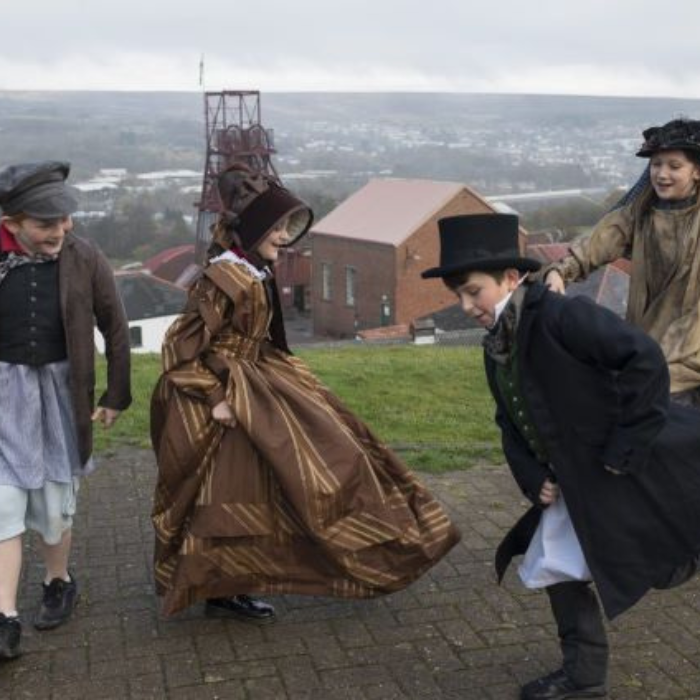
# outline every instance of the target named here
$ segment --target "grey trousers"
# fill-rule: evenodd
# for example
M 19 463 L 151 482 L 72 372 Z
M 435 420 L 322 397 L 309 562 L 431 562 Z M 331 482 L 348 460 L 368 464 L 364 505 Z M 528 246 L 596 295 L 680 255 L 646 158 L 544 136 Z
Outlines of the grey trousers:
M 589 583 L 577 581 L 559 583 L 546 588 L 557 627 L 563 659 L 563 668 L 576 684 L 584 686 L 605 684 L 608 670 L 609 648 L 603 619 L 598 601 Z

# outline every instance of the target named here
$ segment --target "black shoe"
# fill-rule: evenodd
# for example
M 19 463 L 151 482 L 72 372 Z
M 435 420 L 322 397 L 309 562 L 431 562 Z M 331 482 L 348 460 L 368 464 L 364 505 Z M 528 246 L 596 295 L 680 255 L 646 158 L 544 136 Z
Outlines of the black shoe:
M 276 620 L 275 610 L 271 605 L 245 595 L 239 595 L 225 598 L 213 598 L 207 599 L 205 607 L 205 614 L 214 617 L 232 617 L 242 621 L 257 624 L 269 624 Z
M 17 617 L 8 617 L 0 612 L 0 660 L 8 660 L 18 658 L 21 653 L 20 649 L 21 625 Z
M 67 582 L 56 577 L 47 584 L 42 583 L 43 597 L 40 607 L 34 619 L 34 627 L 38 630 L 47 630 L 54 629 L 69 620 L 77 603 L 78 591 L 77 583 L 72 573 L 69 573 L 71 580 Z
M 586 698 L 603 697 L 608 693 L 605 684 L 585 686 L 577 685 L 563 669 L 559 670 L 524 685 L 521 690 L 520 700 L 564 700 L 570 698 Z

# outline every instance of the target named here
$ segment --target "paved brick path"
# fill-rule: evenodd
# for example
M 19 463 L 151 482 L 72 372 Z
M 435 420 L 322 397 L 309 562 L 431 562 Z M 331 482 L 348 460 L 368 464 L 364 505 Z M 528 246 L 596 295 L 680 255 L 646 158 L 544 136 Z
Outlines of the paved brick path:
M 350 700 L 391 700 L 401 698 L 501 700 L 516 698 L 519 684 L 557 665 L 558 653 L 545 595 L 525 592 L 511 573 L 502 589 L 493 584 L 492 551 L 505 529 L 525 507 L 505 468 L 484 468 L 426 479 L 449 508 L 463 531 L 463 542 L 435 570 L 405 592 L 369 603 L 298 597 L 275 599 L 281 621 L 263 629 L 233 621 L 205 619 L 198 608 L 169 621 L 159 616 L 150 576 L 152 533 L 148 516 L 154 467 L 150 452 L 128 449 L 102 458 L 103 467 L 84 484 L 76 530 L 75 569 L 83 590 L 82 602 L 71 623 L 53 632 L 37 633 L 27 624 L 24 640 L 25 654 L 20 660 L 0 666 L 0 699 L 5 700 L 141 699 Z M 610 628 L 613 650 L 610 699 L 625 700 L 649 698 L 700 699 L 700 585 L 693 583 L 673 592 L 654 593 Z M 20 611 L 28 618 L 36 600 L 41 572 L 36 556 L 29 552 Z

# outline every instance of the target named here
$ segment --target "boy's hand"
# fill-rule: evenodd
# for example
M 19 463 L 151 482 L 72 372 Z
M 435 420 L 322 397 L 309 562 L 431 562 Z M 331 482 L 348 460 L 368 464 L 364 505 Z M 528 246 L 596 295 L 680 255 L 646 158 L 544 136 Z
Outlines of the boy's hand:
M 546 479 L 543 484 L 539 496 L 540 503 L 544 505 L 550 505 L 556 501 L 559 496 L 559 488 L 557 484 L 548 479 Z
M 547 273 L 544 279 L 544 283 L 548 286 L 551 291 L 562 294 L 565 294 L 565 284 L 561 274 L 557 270 L 553 269 Z
M 102 422 L 103 428 L 108 429 L 113 425 L 119 416 L 121 412 L 118 410 L 100 406 L 94 412 L 91 417 L 92 422 Z
M 605 470 L 617 476 L 622 476 L 626 473 L 622 471 L 614 468 L 608 465 L 604 465 Z
M 216 421 L 227 427 L 232 428 L 236 425 L 236 418 L 231 408 L 225 400 L 215 405 L 212 409 L 212 418 Z

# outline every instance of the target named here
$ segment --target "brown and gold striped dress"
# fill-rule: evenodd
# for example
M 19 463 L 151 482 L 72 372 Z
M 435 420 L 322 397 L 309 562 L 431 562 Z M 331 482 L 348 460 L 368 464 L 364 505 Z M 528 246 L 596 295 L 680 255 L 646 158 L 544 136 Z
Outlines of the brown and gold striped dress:
M 247 593 L 268 594 L 291 593 L 366 598 L 401 590 L 432 566 L 460 539 L 443 508 L 405 466 L 350 411 L 313 376 L 302 361 L 274 347 L 267 337 L 272 316 L 264 282 L 255 277 L 246 265 L 229 261 L 210 264 L 191 292 L 187 309 L 168 331 L 163 350 L 164 371 L 155 390 L 152 405 L 152 438 L 159 468 L 153 515 L 156 533 L 155 574 L 158 593 L 164 597 L 164 613 L 171 614 L 202 599 Z M 211 407 L 226 397 L 238 420 L 235 428 L 225 428 L 211 419 Z

